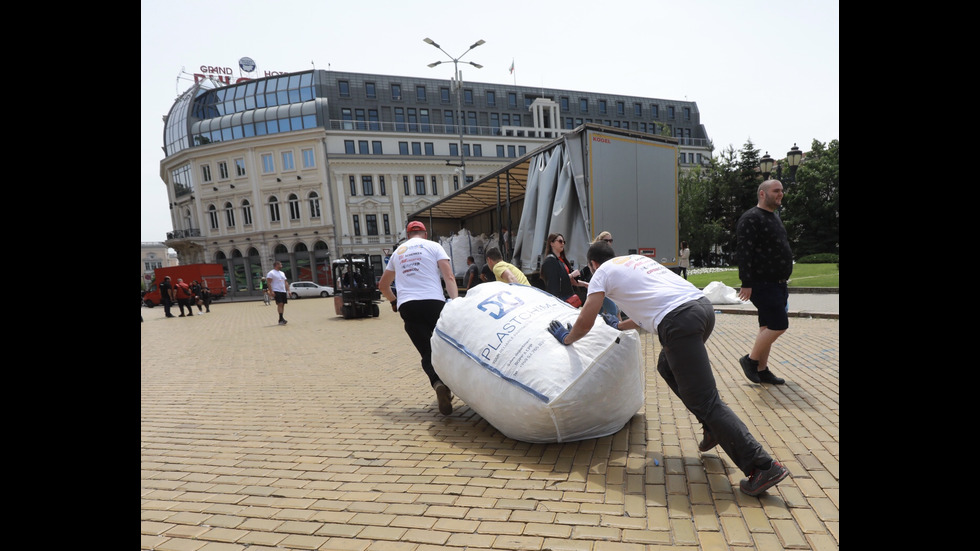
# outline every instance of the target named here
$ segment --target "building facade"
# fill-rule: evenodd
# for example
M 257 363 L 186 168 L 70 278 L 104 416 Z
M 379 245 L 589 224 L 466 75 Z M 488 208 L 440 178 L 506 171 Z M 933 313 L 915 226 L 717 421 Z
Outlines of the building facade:
M 165 244 L 178 252 L 181 263 L 208 262 L 224 263 L 233 294 L 258 294 L 263 276 L 276 260 L 282 261 L 290 281 L 310 280 L 330 285 L 329 260 L 347 253 L 367 253 L 379 262 L 403 235 L 408 215 L 476 180 L 583 123 L 593 123 L 645 133 L 668 134 L 679 139 L 681 167 L 710 158 L 711 146 L 694 102 L 484 83 L 464 83 L 459 87 L 447 80 L 314 70 L 223 85 L 202 79 L 178 98 L 166 118 L 161 178 L 166 185 L 173 228 Z

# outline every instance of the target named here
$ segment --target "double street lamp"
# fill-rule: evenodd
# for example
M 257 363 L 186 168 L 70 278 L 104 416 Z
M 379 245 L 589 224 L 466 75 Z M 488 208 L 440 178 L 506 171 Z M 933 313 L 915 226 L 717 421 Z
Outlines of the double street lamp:
M 795 183 L 795 174 L 802 161 L 803 153 L 794 142 L 793 148 L 786 154 L 786 161 L 790 168 L 790 181 Z M 775 162 L 767 152 L 760 160 L 759 164 L 764 180 L 768 180 L 772 173 Z M 782 164 L 776 166 L 777 174 L 775 179 L 781 179 L 782 175 Z
M 460 61 L 468 52 L 485 43 L 482 39 L 474 43 L 464 52 L 455 58 L 449 54 L 430 38 L 425 38 L 424 42 L 440 50 L 452 61 L 454 65 L 456 97 L 458 108 L 458 116 L 457 123 L 459 130 L 459 150 L 460 160 L 459 167 L 461 171 L 462 181 L 462 185 L 466 186 L 466 174 L 464 154 L 463 131 L 463 125 L 465 118 L 463 110 L 463 105 L 461 97 L 462 79 L 458 67 Z M 482 65 L 469 61 L 462 62 L 467 63 L 478 69 L 483 67 Z M 432 68 L 444 63 L 444 61 L 436 61 L 427 66 Z M 447 165 L 452 164 L 447 161 Z

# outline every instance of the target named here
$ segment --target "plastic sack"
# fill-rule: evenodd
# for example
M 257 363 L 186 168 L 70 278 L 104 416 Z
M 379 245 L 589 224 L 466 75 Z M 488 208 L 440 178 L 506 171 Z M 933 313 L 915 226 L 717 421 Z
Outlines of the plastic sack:
M 621 429 L 644 404 L 644 371 L 641 363 L 639 336 L 635 330 L 619 331 L 608 326 L 599 317 L 591 332 L 570 346 L 561 345 L 546 329 L 552 320 L 573 324 L 580 311 L 538 288 L 500 282 L 490 282 L 475 287 L 464 297 L 453 300 L 444 307 L 431 340 L 433 365 L 441 380 L 449 386 L 453 393 L 507 437 L 530 443 L 566 442 L 610 435 Z
M 740 304 L 745 303 L 738 296 L 734 288 L 728 286 L 718 281 L 711 281 L 703 290 L 704 295 L 709 299 L 712 304 Z

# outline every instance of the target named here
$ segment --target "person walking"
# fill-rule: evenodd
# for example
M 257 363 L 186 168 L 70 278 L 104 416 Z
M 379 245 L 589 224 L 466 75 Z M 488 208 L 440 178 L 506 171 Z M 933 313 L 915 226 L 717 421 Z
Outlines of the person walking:
M 279 261 L 275 261 L 272 269 L 267 273 L 267 291 L 270 297 L 274 298 L 277 308 L 279 325 L 286 325 L 287 323 L 283 316 L 284 312 L 284 308 L 288 301 L 288 297 L 289 283 L 285 275 L 281 270 L 283 264 Z
M 379 289 L 404 322 L 404 329 L 420 355 L 422 368 L 435 392 L 440 413 L 450 415 L 453 411 L 451 389 L 442 382 L 431 361 L 431 337 L 446 301 L 443 289 L 443 282 L 450 301 L 458 297 L 458 289 L 449 258 L 442 246 L 428 239 L 424 223 L 412 220 L 406 227 L 407 240 L 394 251 L 379 282 Z M 392 283 L 397 280 L 397 296 L 392 289 Z
M 774 375 L 768 365 L 772 345 L 788 328 L 788 281 L 793 269 L 793 256 L 786 231 L 777 211 L 781 204 L 784 192 L 781 182 L 777 180 L 767 180 L 758 187 L 758 205 L 743 213 L 736 225 L 737 245 L 736 252 L 741 286 L 738 297 L 742 300 L 750 300 L 758 310 L 759 329 L 750 352 L 738 360 L 744 373 L 751 382 L 781 385 L 786 381 Z
M 711 335 L 715 321 L 714 309 L 711 303 L 698 288 L 649 257 L 638 255 L 615 257 L 613 249 L 605 242 L 591 244 L 588 253 L 588 263 L 593 272 L 586 301 L 573 325 L 552 321 L 547 329 L 562 345 L 571 345 L 583 337 L 593 328 L 605 298 L 610 298 L 631 315 L 623 322 L 609 315 L 601 317 L 608 325 L 620 330 L 640 328 L 658 335 L 661 346 L 657 369 L 670 388 L 696 417 L 704 428 L 704 437 L 698 448 L 704 453 L 718 444 L 746 476 L 739 484 L 741 491 L 750 496 L 757 496 L 787 477 L 789 471 L 766 452 L 741 420 L 720 398 L 713 375 L 705 343 Z
M 178 278 L 174 291 L 176 296 L 180 313 L 179 317 L 185 317 L 184 308 L 187 307 L 187 316 L 192 317 L 193 315 L 193 294 L 188 284 L 183 282 L 182 278 Z

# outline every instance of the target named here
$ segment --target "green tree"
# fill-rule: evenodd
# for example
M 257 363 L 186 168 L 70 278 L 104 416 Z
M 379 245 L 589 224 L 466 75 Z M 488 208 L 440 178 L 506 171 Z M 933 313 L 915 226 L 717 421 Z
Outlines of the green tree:
M 781 213 L 796 257 L 820 253 L 839 253 L 839 140 L 835 139 L 826 144 L 813 140 L 810 151 L 805 154 L 804 161 L 798 169 L 793 182 L 783 181 L 786 192 Z
M 710 263 L 713 246 L 723 238 L 726 232 L 718 220 L 712 217 L 711 203 L 715 185 L 714 176 L 717 172 L 717 161 L 713 158 L 707 166 L 697 166 L 681 173 L 679 181 L 678 206 L 680 239 L 687 242 L 691 252 L 692 266 L 702 266 Z

